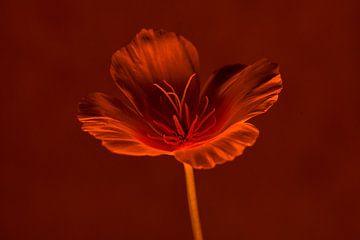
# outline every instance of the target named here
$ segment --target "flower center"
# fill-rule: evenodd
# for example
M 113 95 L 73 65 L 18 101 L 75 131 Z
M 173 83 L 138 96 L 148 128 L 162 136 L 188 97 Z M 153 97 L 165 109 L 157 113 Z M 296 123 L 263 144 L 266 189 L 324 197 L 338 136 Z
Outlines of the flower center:
M 182 95 L 180 99 L 179 95 L 175 91 L 175 90 L 167 81 L 163 80 L 163 87 L 156 83 L 152 84 L 161 91 L 175 112 L 172 116 L 164 116 L 171 121 L 165 123 L 153 120 L 151 124 L 152 128 L 157 134 L 157 136 L 155 136 L 148 134 L 149 137 L 155 140 L 160 140 L 167 144 L 175 146 L 187 146 L 205 139 L 208 135 L 211 128 L 215 126 L 216 122 L 215 114 L 215 108 L 210 109 L 209 104 L 209 100 L 207 96 L 205 96 L 204 101 L 199 111 L 192 117 L 189 111 L 189 107 L 185 100 L 191 83 L 195 76 L 195 73 L 189 77 Z

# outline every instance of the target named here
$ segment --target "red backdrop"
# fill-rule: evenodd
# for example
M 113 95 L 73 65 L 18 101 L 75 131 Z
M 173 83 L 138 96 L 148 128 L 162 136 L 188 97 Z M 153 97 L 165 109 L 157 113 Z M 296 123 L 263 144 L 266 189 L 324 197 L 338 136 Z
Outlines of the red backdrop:
M 109 75 L 110 57 L 114 51 L 128 43 L 142 27 L 157 27 L 182 34 L 197 46 L 201 62 L 201 77 L 207 77 L 215 69 L 223 65 L 237 62 L 249 64 L 264 56 L 280 64 L 284 83 L 284 89 L 277 104 L 266 114 L 253 120 L 261 132 L 257 144 L 236 160 L 211 170 L 196 171 L 198 195 L 205 240 L 316 239 L 360 239 L 360 198 L 359 123 L 360 6 L 357 1 L 322 1 L 318 0 L 292 1 L 247 1 L 227 0 L 217 1 L 112 1 L 13 1 L 1 4 L 1 90 L 0 239 L 4 240 L 155 239 L 191 239 L 192 235 L 187 206 L 182 165 L 171 157 L 141 158 L 115 155 L 102 148 L 97 140 L 82 131 L 75 116 L 79 99 L 90 92 L 99 91 L 114 95 L 118 92 Z

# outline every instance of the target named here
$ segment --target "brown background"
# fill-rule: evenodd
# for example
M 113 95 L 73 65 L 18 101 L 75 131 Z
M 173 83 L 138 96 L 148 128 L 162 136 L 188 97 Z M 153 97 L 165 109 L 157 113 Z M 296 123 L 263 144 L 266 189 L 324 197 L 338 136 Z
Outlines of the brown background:
M 262 130 L 257 144 L 235 161 L 207 171 L 197 171 L 198 196 L 205 240 L 247 240 L 360 239 L 360 160 L 358 150 L 360 146 L 359 130 L 360 118 L 359 110 L 360 18 L 358 1 L 249 1 L 222 0 L 218 1 L 110 1 L 45 1 L 1 2 L 1 88 L 0 240 L 26 240 L 157 239 L 192 239 L 191 228 L 188 214 L 182 165 L 170 157 L 142 158 L 113 155 L 101 146 L 97 140 L 80 131 L 80 125 L 75 118 L 77 103 L 82 96 L 95 91 L 116 95 L 117 90 L 108 73 L 111 54 L 130 41 L 142 27 L 157 27 L 182 34 L 198 47 L 202 68 L 201 76 L 206 77 L 215 69 L 223 65 L 238 62 L 248 64 L 264 56 L 280 64 L 284 82 L 284 89 L 278 102 L 268 114 L 260 116 L 252 121 Z

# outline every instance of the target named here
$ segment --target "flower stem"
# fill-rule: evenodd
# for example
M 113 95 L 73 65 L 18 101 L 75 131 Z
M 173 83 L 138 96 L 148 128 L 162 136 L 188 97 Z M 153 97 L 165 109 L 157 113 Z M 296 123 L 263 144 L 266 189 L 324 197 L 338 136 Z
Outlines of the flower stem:
M 198 210 L 196 192 L 194 176 L 193 169 L 190 165 L 184 163 L 185 176 L 186 180 L 187 193 L 189 209 L 191 220 L 193 232 L 194 240 L 203 240 L 200 221 Z

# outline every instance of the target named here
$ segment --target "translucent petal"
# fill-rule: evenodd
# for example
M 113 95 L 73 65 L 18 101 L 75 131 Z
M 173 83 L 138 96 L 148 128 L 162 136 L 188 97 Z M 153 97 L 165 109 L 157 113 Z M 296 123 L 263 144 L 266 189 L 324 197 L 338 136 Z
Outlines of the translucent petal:
M 239 121 L 245 121 L 257 115 L 265 112 L 275 103 L 282 88 L 282 82 L 277 64 L 272 63 L 265 59 L 261 59 L 253 64 L 245 67 L 244 65 L 237 65 L 227 66 L 219 70 L 212 75 L 206 84 L 205 89 L 201 95 L 208 95 L 217 109 L 217 120 L 225 127 Z
M 181 95 L 190 76 L 194 73 L 198 72 L 199 66 L 199 57 L 196 49 L 192 44 L 183 37 L 171 32 L 167 32 L 162 30 L 142 29 L 136 36 L 131 43 L 117 51 L 113 54 L 111 67 L 110 71 L 113 78 L 121 90 L 130 94 L 139 107 L 145 106 L 150 102 L 154 100 L 158 100 L 158 98 L 154 98 L 154 91 L 157 96 L 159 92 L 154 88 L 153 83 L 161 83 L 165 80 L 175 89 L 178 95 Z M 199 89 L 198 79 L 194 79 L 198 82 L 191 85 L 190 94 L 194 95 Z
M 194 168 L 200 169 L 213 168 L 217 164 L 221 164 L 225 162 L 233 160 L 236 157 L 242 154 L 245 148 L 254 144 L 256 140 L 259 133 L 258 129 L 250 123 L 237 122 L 239 123 L 234 124 L 219 135 L 211 140 L 196 147 L 187 149 L 183 149 L 175 151 L 174 154 L 177 160 L 190 164 Z
M 83 123 L 82 129 L 92 135 L 96 138 L 102 141 L 102 145 L 112 152 L 120 154 L 139 156 L 147 155 L 152 156 L 166 154 L 166 152 L 153 148 L 139 141 L 143 132 L 151 132 L 146 123 L 141 117 L 141 116 L 125 105 L 119 100 L 101 93 L 96 93 L 82 99 L 79 105 L 79 112 L 78 117 L 79 121 Z

